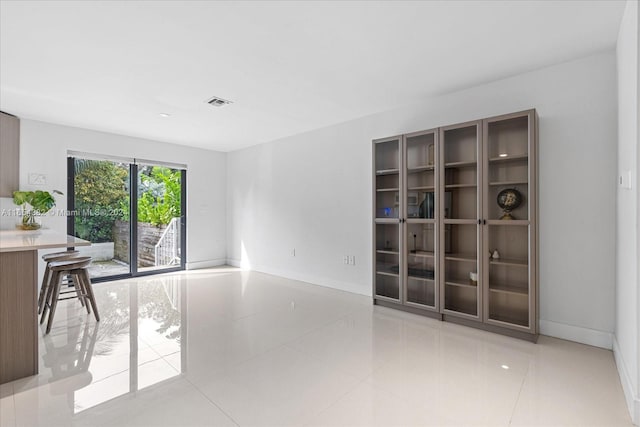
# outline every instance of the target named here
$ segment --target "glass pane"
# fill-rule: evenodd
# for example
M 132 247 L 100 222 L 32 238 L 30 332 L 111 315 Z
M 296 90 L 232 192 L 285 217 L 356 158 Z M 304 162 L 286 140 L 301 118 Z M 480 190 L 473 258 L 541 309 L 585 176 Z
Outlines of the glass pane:
M 376 295 L 386 296 L 390 298 L 399 299 L 399 224 L 376 224 L 376 275 L 375 280 Z
M 375 214 L 376 218 L 398 218 L 400 205 L 399 156 L 399 140 L 394 140 L 375 144 L 376 184 L 376 210 Z
M 376 218 L 399 218 L 399 198 L 400 194 L 397 189 L 382 189 L 376 191 Z
M 399 172 L 399 140 L 395 140 L 391 141 L 385 142 L 375 144 L 375 154 L 376 172 L 377 174 L 391 171 L 395 172 Z
M 146 166 L 139 166 L 138 175 L 138 221 L 137 225 L 138 235 L 138 246 L 137 263 L 138 271 L 146 271 L 181 266 L 181 226 L 180 222 L 181 212 L 181 193 L 182 189 L 181 176 L 181 170 L 158 166 Z
M 436 269 L 435 254 L 435 223 L 409 223 L 407 226 L 407 258 L 408 262 L 407 275 L 407 301 L 432 307 L 435 307 L 435 273 Z
M 74 232 L 75 236 L 92 242 L 91 246 L 75 248 L 84 256 L 91 256 L 94 260 L 89 268 L 90 278 L 105 277 L 130 273 L 129 247 L 130 237 L 129 210 L 129 165 L 105 160 L 75 159 L 74 164 L 75 169 L 74 184 Z
M 488 131 L 488 149 L 489 157 L 488 164 L 489 190 L 488 194 L 489 212 L 489 219 L 511 219 L 528 220 L 528 116 L 513 119 L 490 123 Z
M 479 279 L 477 257 L 477 227 L 474 223 L 469 225 L 445 225 L 444 235 L 445 255 L 445 269 L 444 273 L 445 287 L 445 309 L 476 316 L 478 312 L 478 283 Z
M 477 175 L 478 171 L 477 164 L 477 137 L 476 126 L 445 131 L 443 145 L 445 166 L 444 181 L 446 191 L 450 193 L 450 214 L 445 218 L 458 219 L 476 219 L 478 215 L 477 205 L 478 201 L 477 192 Z
M 492 255 L 489 261 L 489 319 L 513 323 L 523 326 L 528 326 L 529 315 L 528 250 L 528 226 L 495 225 L 489 227 L 489 247 Z
M 435 155 L 434 134 L 432 133 L 409 137 L 406 139 L 407 143 L 406 150 L 407 148 L 407 168 L 411 170 L 420 168 L 431 167 L 435 165 Z
M 436 201 L 434 197 L 435 185 L 435 152 L 434 133 L 406 138 L 407 160 L 407 201 L 406 212 L 408 218 L 434 218 L 435 206 Z

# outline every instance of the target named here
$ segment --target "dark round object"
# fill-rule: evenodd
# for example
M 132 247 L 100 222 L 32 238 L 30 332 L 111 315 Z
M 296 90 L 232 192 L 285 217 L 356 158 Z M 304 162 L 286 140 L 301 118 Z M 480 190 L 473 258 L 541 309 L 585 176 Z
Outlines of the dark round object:
M 514 189 L 504 189 L 498 194 L 497 199 L 497 203 L 501 209 L 502 209 L 506 212 L 510 212 L 520 206 L 522 202 L 522 195 L 518 190 Z

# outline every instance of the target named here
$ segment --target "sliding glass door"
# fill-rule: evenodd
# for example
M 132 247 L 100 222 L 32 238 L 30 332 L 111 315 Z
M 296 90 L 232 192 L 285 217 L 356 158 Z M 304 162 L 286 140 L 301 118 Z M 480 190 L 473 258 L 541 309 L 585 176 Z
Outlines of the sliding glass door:
M 137 271 L 144 272 L 174 268 L 182 264 L 182 235 L 181 231 L 182 217 L 182 191 L 183 171 L 162 166 L 154 165 L 137 165 L 137 215 L 136 219 L 137 227 Z
M 91 241 L 93 245 L 76 249 L 83 255 L 91 256 L 93 260 L 90 270 L 92 280 L 106 280 L 184 269 L 186 240 L 185 203 L 186 170 L 168 165 L 123 160 L 84 158 L 79 156 L 68 158 L 68 204 L 71 214 L 68 218 L 68 234 Z

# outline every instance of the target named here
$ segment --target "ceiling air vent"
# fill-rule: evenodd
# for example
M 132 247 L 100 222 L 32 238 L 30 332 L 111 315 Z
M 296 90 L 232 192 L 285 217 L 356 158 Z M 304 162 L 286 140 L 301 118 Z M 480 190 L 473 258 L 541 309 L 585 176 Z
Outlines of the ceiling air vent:
M 232 103 L 232 101 L 229 101 L 218 97 L 214 97 L 210 99 L 206 102 L 209 104 L 216 107 L 219 107 Z

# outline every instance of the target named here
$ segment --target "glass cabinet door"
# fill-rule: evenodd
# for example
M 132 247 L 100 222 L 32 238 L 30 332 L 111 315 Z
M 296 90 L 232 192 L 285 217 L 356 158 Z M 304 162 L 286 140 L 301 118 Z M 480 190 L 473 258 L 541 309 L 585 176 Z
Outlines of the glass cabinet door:
M 401 275 L 400 262 L 400 223 L 379 223 L 375 225 L 375 248 L 376 252 L 375 257 L 375 275 L 374 279 L 375 287 L 375 295 L 379 297 L 384 297 L 399 301 L 400 299 L 400 279 Z
M 532 326 L 532 297 L 530 287 L 532 281 L 531 250 L 530 237 L 533 233 L 531 218 L 532 211 L 529 201 L 531 168 L 530 157 L 532 113 L 523 113 L 486 120 L 484 124 L 485 153 L 485 198 L 484 215 L 487 219 L 485 251 L 488 255 L 486 266 L 485 321 L 503 326 L 530 330 Z
M 480 121 L 441 129 L 441 160 L 443 167 L 441 171 L 442 182 L 440 196 L 440 211 L 442 215 L 440 248 L 444 255 L 442 269 L 443 313 L 458 315 L 480 321 L 480 273 L 479 250 L 480 244 L 479 203 L 480 197 L 478 184 L 481 164 L 478 160 L 481 155 L 480 146 Z
M 374 180 L 375 184 L 374 199 L 375 219 L 374 232 L 375 248 L 374 261 L 374 293 L 376 297 L 389 299 L 399 302 L 401 298 L 401 248 L 402 244 L 401 233 L 401 221 L 403 213 L 401 189 L 401 137 L 396 137 L 382 140 L 374 141 Z
M 434 310 L 438 309 L 438 294 L 436 272 L 438 266 L 436 256 L 438 252 L 436 236 L 437 232 L 436 218 L 438 217 L 436 190 L 437 175 L 436 146 L 437 136 L 435 130 L 405 136 L 405 159 L 406 198 L 404 207 L 406 214 L 405 257 L 406 262 L 405 279 L 405 292 L 404 303 L 412 306 Z
M 408 222 L 406 227 L 407 231 L 406 238 L 406 254 L 405 259 L 407 260 L 406 279 L 406 291 L 405 302 L 411 305 L 415 305 L 427 307 L 433 309 L 437 309 L 436 300 L 437 291 L 436 282 L 436 226 L 435 221 L 422 221 L 420 222 Z
M 375 169 L 375 219 L 400 218 L 400 162 L 401 158 L 400 153 L 400 138 L 388 140 L 374 143 Z

